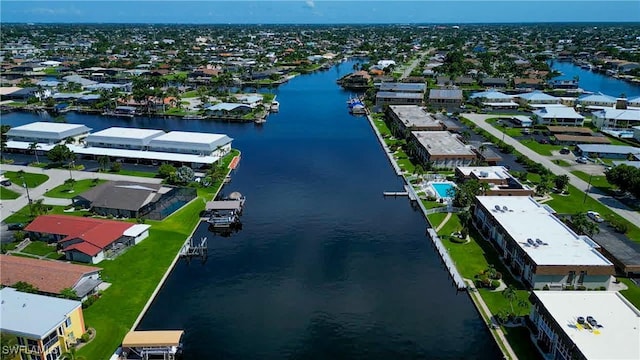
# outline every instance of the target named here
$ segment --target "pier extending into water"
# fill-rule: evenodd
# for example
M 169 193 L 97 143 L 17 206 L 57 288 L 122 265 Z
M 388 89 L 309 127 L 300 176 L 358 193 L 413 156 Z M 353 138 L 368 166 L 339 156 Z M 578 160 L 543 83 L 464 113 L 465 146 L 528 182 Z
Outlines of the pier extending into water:
M 383 192 L 384 196 L 408 196 L 411 201 L 415 201 L 419 206 L 429 226 L 425 235 L 430 238 L 444 265 L 448 271 L 452 279 L 454 284 L 459 291 L 466 291 L 468 286 L 458 271 L 453 260 L 448 253 L 444 245 L 431 224 L 427 216 L 428 212 L 424 205 L 420 200 L 419 197 L 404 175 L 404 174 L 393 157 L 393 154 L 386 144 L 381 134 L 378 130 L 371 115 L 366 115 L 367 118 L 378 139 L 397 175 L 403 179 L 406 192 Z

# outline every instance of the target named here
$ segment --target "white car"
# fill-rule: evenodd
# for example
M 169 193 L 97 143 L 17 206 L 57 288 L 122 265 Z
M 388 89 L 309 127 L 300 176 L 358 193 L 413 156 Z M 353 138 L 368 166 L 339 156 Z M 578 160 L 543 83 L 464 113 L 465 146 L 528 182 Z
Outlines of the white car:
M 588 211 L 587 214 L 587 216 L 597 223 L 600 223 L 604 221 L 604 220 L 598 212 L 592 211 Z
M 582 164 L 586 164 L 588 161 L 585 157 L 581 157 L 576 159 L 576 162 Z

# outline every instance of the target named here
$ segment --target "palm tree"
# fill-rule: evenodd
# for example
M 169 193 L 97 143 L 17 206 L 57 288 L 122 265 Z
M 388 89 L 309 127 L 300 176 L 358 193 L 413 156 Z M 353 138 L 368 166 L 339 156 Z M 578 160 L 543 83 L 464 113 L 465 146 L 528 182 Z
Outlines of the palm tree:
M 516 289 L 511 285 L 510 285 L 502 291 L 502 295 L 509 301 L 511 309 L 512 314 L 514 313 L 513 302 L 517 297 Z
M 70 193 L 73 192 L 74 187 L 76 182 L 76 180 L 72 178 L 70 178 L 66 180 L 63 183 L 69 187 L 69 191 Z
M 74 347 L 70 347 L 67 352 L 63 353 L 59 359 L 62 360 L 85 360 L 85 358 L 76 354 L 76 348 Z
M 100 168 L 101 171 L 105 171 L 109 165 L 110 161 L 109 157 L 105 155 L 97 157 L 97 160 L 99 164 Z
M 36 163 L 39 163 L 38 155 L 37 153 L 37 149 L 41 147 L 39 145 L 37 142 L 33 142 L 29 144 L 28 148 L 29 150 L 33 150 L 36 160 Z

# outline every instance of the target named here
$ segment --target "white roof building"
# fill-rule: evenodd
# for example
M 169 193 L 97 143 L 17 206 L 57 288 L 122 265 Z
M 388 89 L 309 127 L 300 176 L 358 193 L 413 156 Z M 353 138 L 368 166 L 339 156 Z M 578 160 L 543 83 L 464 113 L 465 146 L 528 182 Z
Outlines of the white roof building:
M 91 146 L 108 147 L 142 149 L 149 144 L 152 139 L 164 134 L 164 131 L 152 129 L 129 128 L 121 127 L 111 127 L 88 135 L 85 141 L 87 145 Z
M 485 208 L 490 210 L 492 215 L 515 241 L 524 252 L 539 265 L 613 265 L 597 251 L 598 245 L 586 236 L 580 236 L 574 232 L 559 219 L 550 212 L 549 208 L 537 203 L 533 198 L 524 197 L 477 196 L 477 200 Z M 527 239 L 539 239 L 547 245 L 534 246 L 530 245 Z M 500 211 L 496 211 L 496 206 L 500 208 Z M 506 211 L 502 210 L 506 207 Z
M 610 291 L 593 292 L 576 291 L 572 292 L 535 291 L 532 296 L 533 304 L 531 318 L 538 331 L 537 339 L 549 350 L 547 354 L 554 358 L 558 358 L 562 355 L 567 359 L 594 359 L 623 360 L 640 359 L 640 311 L 619 293 Z
M 225 148 L 231 146 L 232 139 L 226 135 L 220 134 L 175 131 L 174 131 L 153 138 L 149 143 L 148 147 L 150 151 L 155 151 L 177 153 L 197 154 L 206 155 L 210 155 L 219 148 Z
M 598 128 L 612 128 L 616 129 L 621 128 L 628 128 L 640 124 L 640 109 L 625 109 L 605 108 L 601 110 L 592 112 L 594 117 L 593 122 Z
M 59 142 L 67 138 L 80 136 L 88 133 L 91 129 L 84 125 L 80 124 L 45 122 L 36 122 L 11 128 L 7 133 L 8 139 L 17 141 L 46 143 L 51 144 Z
M 539 204 L 532 197 L 518 196 L 477 196 L 474 217 L 479 229 L 495 246 L 507 265 L 511 267 L 513 273 L 519 276 L 532 288 L 547 288 L 560 289 L 577 286 L 591 289 L 608 288 L 615 270 L 613 264 L 599 252 L 600 246 L 587 236 L 578 235 L 554 215 L 555 211 L 546 205 Z
M 544 106 L 546 107 L 533 111 L 533 112 L 539 124 L 548 125 L 567 125 L 582 126 L 584 122 L 584 117 L 578 113 L 572 108 L 564 106 Z
M 6 287 L 0 290 L 1 306 L 1 316 L 0 329 L 8 332 L 14 335 L 31 338 L 43 338 L 53 331 L 63 323 L 64 323 L 70 313 L 81 306 L 81 302 L 77 301 L 35 294 L 20 292 L 15 289 Z

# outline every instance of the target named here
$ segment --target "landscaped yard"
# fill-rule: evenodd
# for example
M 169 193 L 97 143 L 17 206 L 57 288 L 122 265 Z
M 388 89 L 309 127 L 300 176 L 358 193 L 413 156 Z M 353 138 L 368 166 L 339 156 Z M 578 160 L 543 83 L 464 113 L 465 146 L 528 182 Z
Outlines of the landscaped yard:
M 481 296 L 489 308 L 492 314 L 498 314 L 506 311 L 510 312 L 512 304 L 515 313 L 522 316 L 528 314 L 530 305 L 528 301 L 529 293 L 522 284 L 514 280 L 500 260 L 497 253 L 490 243 L 482 239 L 480 234 L 472 228 L 470 232 L 470 242 L 463 244 L 454 243 L 450 241 L 448 235 L 460 228 L 460 223 L 457 215 L 454 215 L 438 233 L 443 238 L 443 242 L 461 275 L 465 278 L 473 280 L 476 275 L 488 268 L 490 264 L 494 266 L 496 270 L 502 273 L 502 277 L 505 284 L 512 285 L 516 288 L 516 299 L 512 303 L 499 291 L 494 291 L 484 288 L 478 289 Z M 529 343 L 527 331 L 512 331 L 509 341 L 519 358 L 526 359 L 538 359 L 534 355 L 527 353 L 534 345 Z M 506 333 L 511 329 L 503 328 Z
M 633 304 L 636 308 L 640 309 L 640 287 L 631 280 L 627 278 L 618 278 L 621 282 L 628 286 L 628 289 L 620 292 L 623 296 Z
M 58 186 L 48 191 L 44 195 L 47 197 L 59 198 L 63 198 L 70 199 L 78 195 L 99 184 L 106 182 L 106 180 L 100 179 L 82 179 L 84 180 L 79 180 L 74 184 L 72 193 L 71 190 L 72 189 L 69 185 L 63 184 Z
M 80 349 L 78 353 L 88 359 L 107 359 L 121 342 L 124 336 L 128 332 L 184 242 L 199 221 L 199 214 L 204 208 L 203 197 L 209 201 L 219 190 L 223 182 L 217 181 L 212 187 L 197 190 L 200 197 L 162 221 L 146 221 L 152 225 L 149 237 L 114 260 L 101 262 L 99 266 L 103 268 L 102 278 L 113 285 L 103 293 L 101 298 L 84 312 L 86 325 L 96 329 L 97 335 L 93 341 Z M 236 149 L 222 160 L 222 165 L 226 168 L 233 157 L 240 154 Z
M 40 185 L 49 179 L 48 175 L 43 174 L 39 174 L 24 172 L 21 176 L 18 172 L 10 171 L 6 171 L 3 175 L 9 179 L 13 183 L 19 186 L 23 186 L 25 182 L 28 188 L 32 188 L 36 187 Z M 24 176 L 24 182 L 22 181 Z
M 3 186 L 0 186 L 0 199 L 3 200 L 10 200 L 18 198 L 20 194 Z
M 43 256 L 56 251 L 56 250 L 55 246 L 49 246 L 46 242 L 40 241 L 33 241 L 20 252 L 36 255 Z
M 157 173 L 156 172 L 152 172 L 140 171 L 123 169 L 119 171 L 118 170 L 117 174 L 122 175 L 136 176 L 139 177 L 153 178 L 157 177 Z
M 539 154 L 546 156 L 550 156 L 552 155 L 551 151 L 559 151 L 565 146 L 561 145 L 545 144 L 541 144 L 534 140 L 530 139 L 526 139 L 524 140 L 520 140 L 521 143 Z
M 598 188 L 606 193 L 610 192 L 612 190 L 612 186 L 607 180 L 605 175 L 592 176 L 588 174 L 581 171 L 571 171 L 571 173 L 584 181 L 588 183 L 590 182 L 592 187 Z

